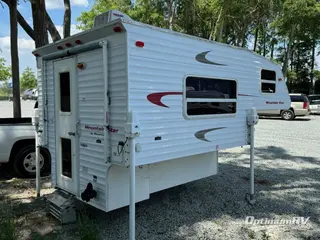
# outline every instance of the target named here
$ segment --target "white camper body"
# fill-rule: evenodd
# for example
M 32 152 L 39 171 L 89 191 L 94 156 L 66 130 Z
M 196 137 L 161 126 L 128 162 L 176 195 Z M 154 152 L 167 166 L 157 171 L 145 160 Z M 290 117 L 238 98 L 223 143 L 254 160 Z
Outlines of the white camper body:
M 126 19 L 117 11 L 118 18 L 97 19 L 95 27 L 91 29 L 35 50 L 38 63 L 39 108 L 41 136 L 39 142 L 50 150 L 52 161 L 52 185 L 74 194 L 79 200 L 90 182 L 97 194 L 88 198 L 88 203 L 104 211 L 109 211 L 129 205 L 130 167 L 131 175 L 135 173 L 135 197 L 131 195 L 136 202 L 148 199 L 151 193 L 217 174 L 218 170 L 218 151 L 220 150 L 249 144 L 250 140 L 247 121 L 248 110 L 254 107 L 258 110 L 285 109 L 290 107 L 290 98 L 280 66 L 250 51 L 151 26 Z

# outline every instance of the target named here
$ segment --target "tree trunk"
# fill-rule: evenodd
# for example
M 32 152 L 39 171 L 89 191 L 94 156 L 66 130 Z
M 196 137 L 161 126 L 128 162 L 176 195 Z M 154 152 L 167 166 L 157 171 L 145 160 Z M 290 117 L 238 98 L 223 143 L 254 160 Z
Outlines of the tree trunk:
M 71 19 L 71 15 L 70 0 L 64 0 L 65 11 L 64 14 L 64 19 L 63 32 L 64 38 L 69 37 L 70 35 Z
M 266 55 L 266 29 L 267 29 L 264 23 L 263 28 L 263 54 L 264 58 Z
M 20 92 L 19 71 L 19 67 L 18 46 L 18 32 L 17 11 L 17 0 L 11 0 L 10 3 L 9 9 L 10 13 L 10 29 L 11 43 L 10 41 L 11 47 L 11 58 L 12 76 L 13 98 L 13 117 L 16 118 L 20 118 L 21 116 L 21 111 Z
M 218 17 L 217 21 L 216 22 L 214 33 L 215 39 L 215 41 L 220 42 L 221 42 L 222 38 L 223 30 L 224 26 L 223 11 L 223 7 L 221 7 Z
M 272 39 L 271 46 L 271 52 L 270 55 L 271 53 L 270 57 L 272 61 L 274 57 L 274 46 L 275 44 L 273 40 Z
M 294 26 L 292 26 L 289 34 L 288 44 L 287 46 L 287 50 L 285 54 L 285 57 L 282 69 L 283 75 L 286 76 L 287 74 L 289 59 L 290 56 L 292 51 L 292 46 L 293 36 Z
M 36 48 L 43 46 L 47 44 L 48 44 L 48 37 L 46 20 L 46 16 L 45 1 L 43 0 L 33 0 L 35 1 L 31 1 L 31 5 L 33 18 L 33 22 L 34 30 L 36 34 L 35 38 L 35 42 Z
M 174 9 L 174 0 L 167 0 L 166 3 L 167 3 L 168 13 L 168 26 L 171 31 L 173 29 L 173 25 Z
M 311 66 L 310 79 L 309 94 L 313 94 L 314 92 L 314 82 L 313 84 L 314 77 L 314 73 L 315 57 L 316 43 L 316 39 L 314 38 L 313 40 L 312 53 Z
M 257 43 L 258 39 L 259 31 L 259 27 L 258 25 L 255 31 L 255 37 L 253 51 L 256 52 Z

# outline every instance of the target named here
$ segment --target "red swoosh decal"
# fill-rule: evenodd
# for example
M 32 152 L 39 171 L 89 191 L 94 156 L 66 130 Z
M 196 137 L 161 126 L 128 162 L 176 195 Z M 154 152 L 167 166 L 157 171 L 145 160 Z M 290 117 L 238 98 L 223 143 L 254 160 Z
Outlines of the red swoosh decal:
M 160 92 L 158 93 L 153 93 L 148 95 L 147 98 L 150 102 L 154 104 L 162 107 L 167 107 L 167 108 L 169 107 L 161 102 L 161 98 L 168 95 L 182 95 L 182 92 Z

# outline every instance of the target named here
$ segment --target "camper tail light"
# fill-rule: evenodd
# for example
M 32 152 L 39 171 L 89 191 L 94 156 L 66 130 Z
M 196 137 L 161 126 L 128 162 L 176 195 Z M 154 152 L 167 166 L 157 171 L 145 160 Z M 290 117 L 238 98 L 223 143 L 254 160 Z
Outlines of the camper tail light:
M 62 50 L 64 48 L 61 46 L 57 46 L 58 51 L 59 50 Z
M 75 43 L 78 44 L 82 44 L 82 41 L 80 40 L 75 40 Z
M 64 46 L 68 47 L 72 47 L 72 44 L 68 42 L 64 44 L 66 45 Z
M 85 64 L 81 62 L 77 64 L 77 68 L 81 70 L 85 68 Z
M 142 47 L 140 48 L 144 47 L 144 42 L 140 41 L 136 41 L 136 46 L 138 47 Z
M 122 32 L 122 31 L 121 27 L 117 26 L 118 27 L 114 27 L 113 30 L 115 32 Z

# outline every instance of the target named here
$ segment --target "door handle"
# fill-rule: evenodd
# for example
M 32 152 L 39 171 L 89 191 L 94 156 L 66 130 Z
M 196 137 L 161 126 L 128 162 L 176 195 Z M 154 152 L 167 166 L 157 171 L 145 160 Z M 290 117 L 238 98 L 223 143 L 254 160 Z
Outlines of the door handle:
M 68 132 L 69 136 L 75 136 L 75 132 Z

